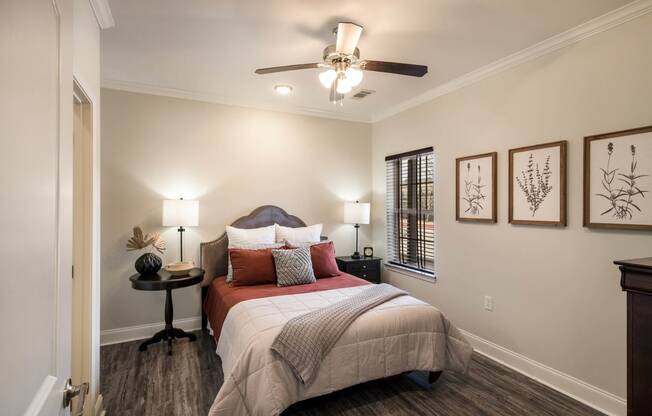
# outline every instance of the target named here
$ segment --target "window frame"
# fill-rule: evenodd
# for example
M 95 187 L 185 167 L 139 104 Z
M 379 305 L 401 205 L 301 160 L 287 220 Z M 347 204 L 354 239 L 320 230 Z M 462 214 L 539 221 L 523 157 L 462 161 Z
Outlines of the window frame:
M 385 233 L 387 253 L 385 264 L 388 268 L 393 269 L 400 273 L 431 282 L 436 280 L 435 259 L 435 233 L 434 229 L 435 221 L 434 197 L 435 185 L 435 164 L 433 147 L 424 148 L 398 154 L 390 155 L 385 158 L 386 166 L 386 184 L 385 207 L 387 220 Z M 405 246 L 410 260 L 405 260 L 403 244 L 404 240 L 410 242 Z M 428 223 L 432 224 L 432 238 L 428 236 L 426 229 Z M 407 173 L 402 173 L 404 162 L 407 162 Z M 424 167 L 420 166 L 424 159 L 428 164 Z M 421 205 L 425 199 L 426 209 L 422 209 Z M 425 168 L 426 178 L 421 177 Z M 390 170 L 391 163 L 395 163 L 394 167 Z M 432 269 L 427 268 L 430 261 Z M 431 251 L 431 257 L 426 254 Z M 430 195 L 427 188 L 431 188 Z M 405 184 L 404 177 L 408 178 Z M 403 223 L 408 223 L 404 228 Z M 407 187 L 406 196 L 404 191 Z M 403 231 L 408 230 L 407 234 Z

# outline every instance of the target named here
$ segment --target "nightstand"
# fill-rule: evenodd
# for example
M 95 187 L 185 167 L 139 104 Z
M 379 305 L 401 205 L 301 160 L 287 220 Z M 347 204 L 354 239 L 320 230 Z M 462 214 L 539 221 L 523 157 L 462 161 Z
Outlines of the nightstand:
M 336 257 L 337 264 L 340 271 L 359 277 L 373 283 L 380 283 L 381 271 L 381 258 L 375 257 L 363 257 L 359 259 L 354 259 L 349 256 L 345 256 L 341 257 Z
M 157 274 L 147 275 L 135 274 L 130 277 L 133 289 L 148 291 L 166 291 L 165 312 L 165 328 L 157 333 L 152 337 L 142 343 L 138 348 L 141 352 L 146 350 L 149 345 L 161 342 L 167 342 L 168 346 L 168 355 L 172 355 L 172 339 L 187 338 L 191 341 L 196 341 L 195 335 L 173 327 L 173 315 L 172 290 L 190 286 L 200 283 L 203 279 L 204 274 L 204 270 L 198 268 L 194 268 L 185 276 L 174 276 L 164 270 L 160 270 Z

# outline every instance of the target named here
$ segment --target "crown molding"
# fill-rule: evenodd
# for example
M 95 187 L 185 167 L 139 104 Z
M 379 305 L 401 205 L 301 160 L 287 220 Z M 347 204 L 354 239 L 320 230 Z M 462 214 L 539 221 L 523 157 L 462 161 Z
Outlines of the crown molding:
M 102 88 L 146 94 L 191 100 L 232 106 L 287 113 L 348 121 L 357 122 L 370 123 L 371 119 L 367 117 L 351 115 L 340 113 L 305 107 L 299 107 L 281 106 L 273 104 L 255 104 L 220 95 L 180 89 L 161 87 L 140 83 L 104 78 L 101 83 Z
M 637 0 L 545 40 L 506 57 L 500 59 L 436 87 L 426 92 L 371 116 L 371 122 L 377 122 L 472 84 L 496 74 L 570 45 L 610 29 L 644 15 L 652 11 L 652 0 Z
M 101 31 L 102 30 L 111 28 L 115 26 L 115 22 L 109 5 L 107 0 L 89 0 L 92 9 L 94 13 Z

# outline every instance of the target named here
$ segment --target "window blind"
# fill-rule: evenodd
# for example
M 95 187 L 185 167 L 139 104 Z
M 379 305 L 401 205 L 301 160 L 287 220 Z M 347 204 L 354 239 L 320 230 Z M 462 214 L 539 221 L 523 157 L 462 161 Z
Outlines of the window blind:
M 434 160 L 433 149 L 431 147 L 386 157 L 386 205 L 387 227 L 387 259 L 389 264 L 414 270 L 434 277 Z

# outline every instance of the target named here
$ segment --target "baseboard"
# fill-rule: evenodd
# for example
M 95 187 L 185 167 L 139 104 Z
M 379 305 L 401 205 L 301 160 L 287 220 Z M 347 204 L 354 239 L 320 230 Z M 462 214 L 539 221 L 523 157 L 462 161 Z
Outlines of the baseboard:
M 100 346 L 121 343 L 136 340 L 149 338 L 157 332 L 161 330 L 166 326 L 164 322 L 150 324 L 133 326 L 101 331 L 100 338 Z M 185 331 L 193 331 L 201 329 L 201 316 L 174 320 L 172 325 Z
M 461 331 L 477 352 L 535 380 L 610 416 L 625 416 L 627 412 L 625 399 L 594 386 L 574 377 L 505 348 L 466 331 L 462 330 Z

